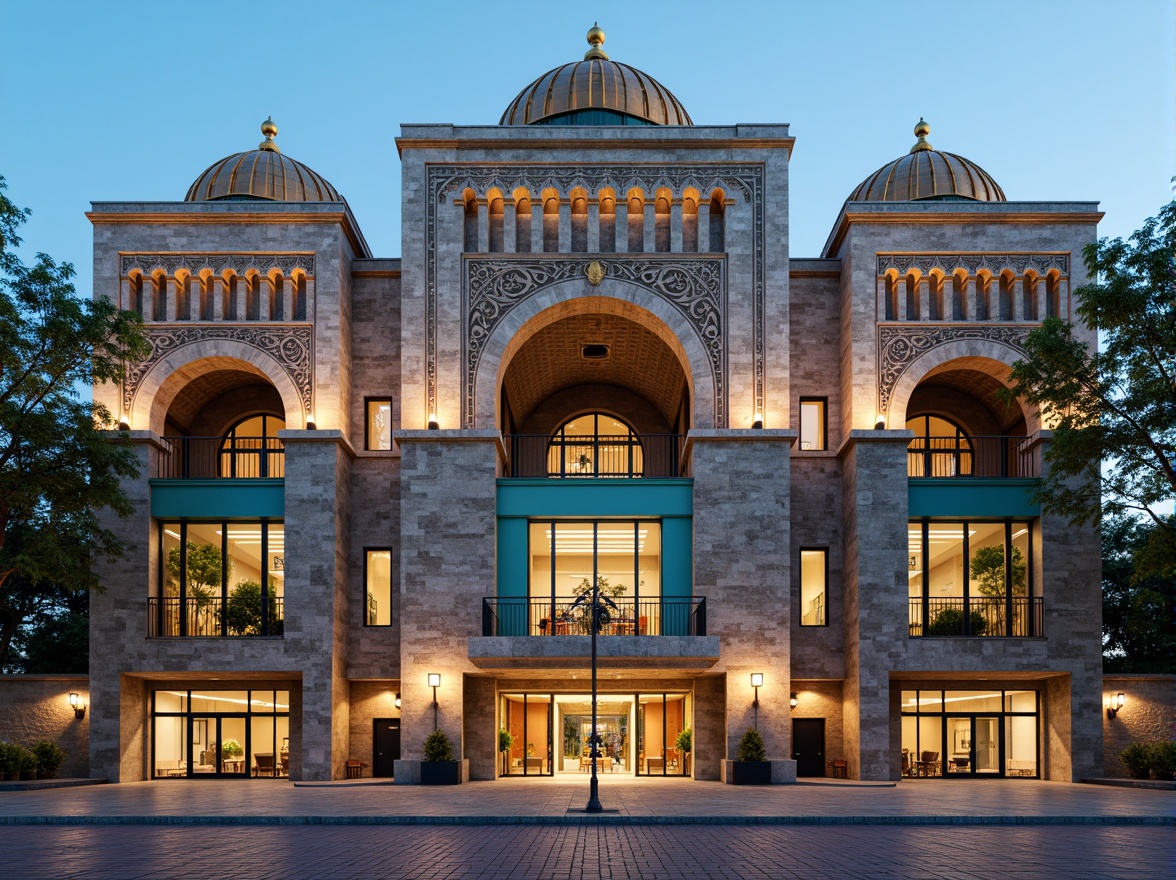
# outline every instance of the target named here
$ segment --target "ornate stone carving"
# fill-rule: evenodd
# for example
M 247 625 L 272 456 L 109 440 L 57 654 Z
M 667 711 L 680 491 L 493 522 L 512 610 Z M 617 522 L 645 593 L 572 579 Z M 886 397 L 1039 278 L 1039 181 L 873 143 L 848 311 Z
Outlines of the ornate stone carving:
M 124 277 L 134 269 L 148 275 L 160 268 L 169 275 L 174 275 L 176 270 L 182 268 L 196 274 L 207 269 L 218 275 L 230 270 L 239 274 L 253 269 L 265 275 L 275 269 L 287 274 L 300 269 L 310 276 L 315 274 L 315 254 L 219 253 L 203 254 L 181 253 L 152 254 L 146 253 L 122 253 L 120 257 L 121 273 Z
M 936 347 L 963 340 L 976 339 L 1004 344 L 1021 354 L 1027 354 L 1023 343 L 1031 327 L 1021 327 L 984 325 L 929 327 L 924 325 L 917 327 L 883 326 L 879 328 L 879 385 L 878 390 L 879 412 L 887 412 L 894 389 L 905 370 L 916 359 Z
M 123 387 L 123 411 L 131 411 L 134 398 L 144 378 L 153 366 L 172 352 L 187 345 L 214 340 L 229 340 L 249 345 L 265 353 L 279 363 L 297 387 L 305 414 L 310 414 L 312 403 L 313 344 L 312 328 L 308 326 L 234 326 L 173 327 L 147 327 L 143 329 L 151 348 L 149 355 L 128 370 Z
M 893 270 L 903 277 L 914 268 L 925 274 L 936 268 L 949 275 L 958 269 L 963 269 L 971 276 L 983 268 L 996 276 L 1008 268 L 1020 276 L 1030 269 L 1042 275 L 1054 269 L 1064 276 L 1069 276 L 1069 254 L 1050 254 L 1014 253 L 1005 254 L 877 254 L 877 274 L 881 276 Z
M 467 187 L 482 195 L 492 186 L 508 193 L 522 186 L 535 194 L 550 186 L 563 194 L 578 186 L 594 194 L 606 185 L 621 193 L 635 186 L 649 192 L 663 186 L 679 194 L 688 186 L 707 194 L 718 188 L 744 198 L 752 208 L 753 382 L 756 411 L 764 410 L 765 260 L 764 167 L 760 164 L 701 164 L 658 166 L 630 165 L 427 165 L 425 309 L 426 317 L 426 388 L 428 409 L 434 412 L 437 402 L 437 287 L 437 261 L 438 211 L 454 194 Z
M 594 287 L 599 286 L 605 276 L 605 270 L 602 264 L 596 260 L 589 262 L 585 270 L 585 273 L 590 285 Z
M 715 256 L 621 254 L 602 262 L 577 255 L 552 255 L 540 260 L 526 253 L 518 256 L 465 261 L 465 321 L 463 340 L 464 379 L 462 424 L 471 429 L 475 423 L 475 378 L 485 344 L 502 319 L 521 302 L 537 292 L 560 282 L 584 277 L 593 263 L 601 268 L 602 278 L 610 278 L 640 286 L 672 305 L 695 329 L 706 351 L 715 384 L 715 424 L 724 424 L 725 408 L 726 347 L 724 286 L 723 282 L 724 258 Z

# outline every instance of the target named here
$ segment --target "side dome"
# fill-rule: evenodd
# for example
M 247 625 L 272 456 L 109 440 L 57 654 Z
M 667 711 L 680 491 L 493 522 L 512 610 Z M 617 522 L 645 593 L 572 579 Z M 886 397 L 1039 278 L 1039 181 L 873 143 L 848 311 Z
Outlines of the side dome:
M 918 139 L 908 154 L 885 165 L 867 178 L 849 196 L 848 201 L 892 201 L 940 200 L 1007 201 L 1004 192 L 991 176 L 979 166 L 965 157 L 933 149 L 926 138 L 931 128 L 921 117 L 913 132 Z
M 611 60 L 601 48 L 606 34 L 595 25 L 586 35 L 590 47 L 583 60 L 562 65 L 545 73 L 522 90 L 502 115 L 499 125 L 693 125 L 689 115 L 675 96 L 654 78 L 631 66 Z
M 278 130 L 270 117 L 260 126 L 265 138 L 255 150 L 233 154 L 213 164 L 198 177 L 188 190 L 185 201 L 239 200 L 264 200 L 298 202 L 342 202 L 342 198 L 331 184 L 307 166 L 281 154 L 273 139 Z

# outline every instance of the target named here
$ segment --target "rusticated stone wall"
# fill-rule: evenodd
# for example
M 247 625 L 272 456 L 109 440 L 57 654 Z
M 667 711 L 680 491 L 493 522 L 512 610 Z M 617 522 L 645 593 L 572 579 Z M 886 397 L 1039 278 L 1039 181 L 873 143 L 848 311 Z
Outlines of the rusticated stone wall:
M 1121 751 L 1133 742 L 1152 742 L 1176 739 L 1176 675 L 1123 675 L 1119 676 L 1104 676 L 1102 721 L 1104 736 L 1104 775 L 1109 776 L 1127 776 L 1128 773 L 1119 756 Z M 1109 699 L 1121 692 L 1125 695 L 1124 705 L 1112 719 L 1107 716 L 1106 709 Z
M 70 692 L 77 693 L 82 703 L 88 707 L 91 698 L 88 676 L 52 675 L 0 675 L 0 740 L 25 745 L 42 738 L 56 743 L 66 752 L 66 760 L 57 773 L 58 778 L 89 776 L 89 713 L 79 721 L 68 699 Z

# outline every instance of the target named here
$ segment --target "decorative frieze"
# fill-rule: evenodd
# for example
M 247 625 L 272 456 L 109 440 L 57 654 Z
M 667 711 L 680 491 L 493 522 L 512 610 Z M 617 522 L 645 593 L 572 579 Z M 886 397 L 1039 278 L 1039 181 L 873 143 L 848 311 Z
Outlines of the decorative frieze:
M 221 253 L 122 253 L 120 257 L 120 274 L 125 277 L 134 270 L 149 275 L 158 270 L 162 270 L 168 275 L 174 275 L 178 269 L 185 269 L 196 275 L 208 269 L 218 276 L 230 271 L 241 275 L 252 270 L 264 275 L 276 270 L 288 275 L 298 269 L 313 277 L 315 273 L 315 254 Z
M 466 260 L 464 285 L 466 322 L 463 331 L 464 384 L 462 422 L 467 428 L 475 427 L 475 384 L 478 366 L 487 341 L 500 322 L 523 301 L 538 292 L 562 281 L 583 278 L 600 271 L 599 282 L 609 278 L 641 287 L 671 305 L 691 324 L 707 353 L 714 382 L 716 424 L 725 424 L 726 330 L 723 274 L 725 258 L 717 256 L 648 256 L 610 255 L 609 259 L 552 256 L 542 259 L 524 255 L 512 258 Z
M 877 254 L 877 276 L 883 276 L 894 270 L 902 277 L 915 270 L 925 275 L 936 269 L 948 275 L 962 269 L 972 276 L 984 269 L 994 276 L 1008 270 L 1020 276 L 1031 270 L 1042 276 L 1051 271 L 1056 271 L 1064 277 L 1069 275 L 1069 253 L 1051 254 L 1013 253 L 1000 254 L 985 253 L 966 253 L 962 254 Z

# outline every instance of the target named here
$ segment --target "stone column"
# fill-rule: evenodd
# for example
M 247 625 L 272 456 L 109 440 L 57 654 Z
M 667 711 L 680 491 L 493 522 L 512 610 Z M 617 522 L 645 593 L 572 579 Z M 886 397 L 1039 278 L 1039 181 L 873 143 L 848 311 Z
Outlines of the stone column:
M 930 319 L 931 307 L 931 299 L 933 292 L 931 284 L 932 280 L 931 276 L 924 276 L 919 278 L 916 288 L 918 292 L 917 298 L 919 311 L 918 320 L 922 322 L 928 322 Z
M 515 253 L 517 248 L 516 241 L 517 228 L 516 209 L 515 203 L 508 199 L 504 199 L 503 210 L 503 253 Z
M 532 202 L 531 213 L 532 211 L 531 230 L 531 253 L 543 253 L 544 249 L 544 217 L 542 201 L 540 199 Z
M 908 637 L 907 524 L 908 512 L 907 446 L 914 434 L 904 430 L 852 430 L 840 452 L 842 460 L 845 622 L 844 745 L 850 778 L 879 780 L 899 778 L 898 748 L 891 743 L 890 671 L 901 669 Z
M 733 761 L 739 741 L 758 715 L 758 727 L 764 738 L 768 759 L 796 771 L 791 757 L 790 666 L 790 448 L 797 438 L 795 431 L 723 429 L 690 431 L 686 451 L 694 481 L 694 593 L 707 598 L 709 634 L 722 638 L 723 655 L 713 671 L 725 673 L 725 759 Z M 750 675 L 763 672 L 764 684 L 760 688 L 758 714 L 754 709 Z
M 224 313 L 225 297 L 226 290 L 224 278 L 220 276 L 214 275 L 208 279 L 208 292 L 212 299 L 212 320 L 218 322 L 227 319 Z
M 615 237 L 615 252 L 620 253 L 628 252 L 628 207 L 627 202 L 618 197 L 615 207 L 614 233 Z
M 643 251 L 646 253 L 654 253 L 656 250 L 656 214 L 654 205 L 651 201 L 647 201 L 644 206 L 643 235 L 644 240 L 643 245 Z
M 559 208 L 559 214 L 558 231 L 559 239 L 557 245 L 556 251 L 560 253 L 566 253 L 571 251 L 571 206 L 569 200 L 561 198 Z
M 671 205 L 670 222 L 670 250 L 674 253 L 681 253 L 683 248 L 683 232 L 682 203 L 676 201 Z
M 591 200 L 588 204 L 586 223 L 587 223 L 587 239 L 586 250 L 590 253 L 595 253 L 600 251 L 599 241 L 600 239 L 599 216 L 599 203 Z
M 160 283 L 165 305 L 165 320 L 172 322 L 177 321 L 177 297 L 178 293 L 176 281 L 172 276 L 161 278 Z
M 294 319 L 295 311 L 295 294 L 296 282 L 292 277 L 282 276 L 282 320 L 286 321 L 290 321 Z
M 1025 310 L 1025 289 L 1023 276 L 1017 276 L 1010 282 L 1010 310 L 1011 308 L 1010 320 L 1015 321 L 1022 321 L 1026 319 Z
M 698 205 L 697 216 L 698 238 L 698 247 L 697 249 L 699 253 L 710 253 L 710 202 L 700 201 Z
M 888 315 L 889 284 L 886 276 L 878 276 L 876 283 L 876 312 L 878 320 L 892 320 L 898 316 L 895 315 Z
M 433 692 L 426 682 L 429 673 L 439 673 L 442 681 L 437 691 L 437 724 L 453 742 L 455 758 L 474 757 L 474 767 L 495 766 L 493 746 L 489 755 L 465 756 L 464 715 L 464 675 L 478 671 L 468 660 L 468 636 L 480 633 L 482 597 L 494 594 L 496 535 L 496 483 L 499 455 L 499 435 L 493 430 L 402 431 L 395 436 L 401 451 L 400 587 L 401 591 L 401 736 L 403 760 L 396 762 L 395 779 L 398 784 L 418 782 L 424 744 L 434 725 Z
M 489 253 L 489 207 L 487 201 L 483 200 L 479 200 L 477 204 L 477 253 Z

